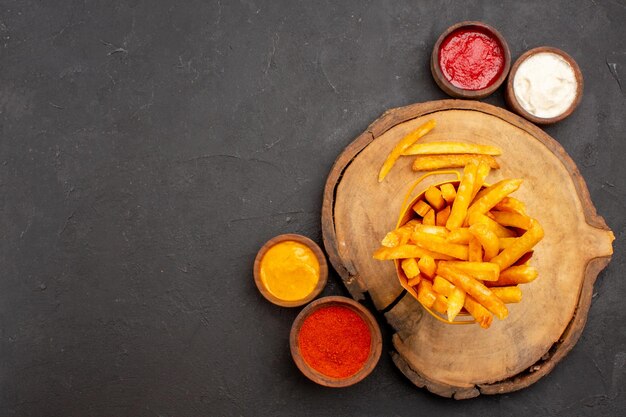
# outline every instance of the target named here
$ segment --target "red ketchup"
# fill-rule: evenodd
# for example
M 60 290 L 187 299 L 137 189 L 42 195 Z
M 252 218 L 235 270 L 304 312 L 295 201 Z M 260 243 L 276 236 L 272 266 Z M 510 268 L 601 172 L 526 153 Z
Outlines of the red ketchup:
M 481 90 L 493 84 L 502 73 L 504 66 L 504 51 L 497 38 L 488 32 L 478 28 L 460 28 L 447 36 L 442 43 L 439 52 L 439 65 L 444 76 L 453 86 L 466 90 Z

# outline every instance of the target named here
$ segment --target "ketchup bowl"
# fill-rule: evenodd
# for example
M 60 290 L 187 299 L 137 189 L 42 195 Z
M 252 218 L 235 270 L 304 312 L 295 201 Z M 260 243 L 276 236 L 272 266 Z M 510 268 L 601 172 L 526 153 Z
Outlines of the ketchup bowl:
M 445 92 L 451 96 L 459 98 L 474 99 L 483 98 L 491 94 L 502 85 L 508 74 L 511 64 L 511 57 L 509 48 L 503 36 L 493 27 L 478 21 L 464 21 L 451 26 L 441 34 L 434 46 L 431 58 L 431 71 L 437 85 Z

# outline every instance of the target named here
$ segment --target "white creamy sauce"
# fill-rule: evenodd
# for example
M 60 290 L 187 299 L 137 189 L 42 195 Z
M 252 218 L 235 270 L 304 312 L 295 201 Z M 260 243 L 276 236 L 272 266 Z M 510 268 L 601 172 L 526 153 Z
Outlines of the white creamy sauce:
M 520 105 L 529 113 L 539 118 L 550 118 L 558 116 L 567 111 L 574 101 L 577 93 L 577 84 L 575 74 L 571 66 L 564 58 L 557 54 L 549 52 L 541 52 L 533 55 L 523 61 L 518 68 L 513 83 L 515 96 Z

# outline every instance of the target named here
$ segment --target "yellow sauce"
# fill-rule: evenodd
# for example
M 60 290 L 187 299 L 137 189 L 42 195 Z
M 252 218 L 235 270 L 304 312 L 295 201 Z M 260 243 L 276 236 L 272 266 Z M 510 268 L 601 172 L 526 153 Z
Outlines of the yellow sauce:
M 315 289 L 320 277 L 320 269 L 318 260 L 314 252 L 305 245 L 294 241 L 285 241 L 274 245 L 266 252 L 261 260 L 260 271 L 261 280 L 266 289 L 274 296 L 285 301 L 295 301 L 303 299 Z

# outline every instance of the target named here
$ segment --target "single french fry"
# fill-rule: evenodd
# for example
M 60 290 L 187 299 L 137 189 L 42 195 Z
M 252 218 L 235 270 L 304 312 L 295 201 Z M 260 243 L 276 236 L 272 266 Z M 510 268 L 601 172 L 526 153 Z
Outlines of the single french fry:
M 497 281 L 500 274 L 500 270 L 498 265 L 488 262 L 472 262 L 450 261 L 443 261 L 439 262 L 447 265 L 451 266 L 464 272 L 476 279 L 483 281 Z
M 452 207 L 448 206 L 443 209 L 437 212 L 436 215 L 436 224 L 437 226 L 441 226 L 445 228 L 445 226 L 449 217 L 451 210 L 451 208 Z
M 469 228 L 458 228 L 450 231 L 447 238 L 449 242 L 454 243 L 464 244 L 468 244 L 473 235 L 469 232 Z
M 477 223 L 469 227 L 470 232 L 480 243 L 484 250 L 484 254 L 483 259 L 487 261 L 498 255 L 499 249 L 499 243 L 497 235 L 492 231 L 483 223 Z
M 519 303 L 522 299 L 522 293 L 521 289 L 517 286 L 507 286 L 503 287 L 496 287 L 490 288 L 493 293 L 503 302 L 506 304 L 511 303 Z
M 471 262 L 483 262 L 483 253 L 482 246 L 479 240 L 472 236 L 469 242 L 468 247 L 468 260 Z
M 500 267 L 501 271 L 512 265 L 526 253 L 532 249 L 544 236 L 544 231 L 540 224 L 535 220 L 531 219 L 532 224 L 531 228 L 518 238 L 507 248 L 491 259 L 491 262 L 498 264 Z
M 467 274 L 453 267 L 445 265 L 439 265 L 436 273 L 447 279 L 456 286 L 459 287 L 476 299 L 481 304 L 495 315 L 501 320 L 507 317 L 508 311 L 504 303 L 499 298 L 494 295 L 492 291 L 479 281 L 473 278 Z
M 415 226 L 414 231 L 418 231 L 429 234 L 441 237 L 445 237 L 444 238 L 448 236 L 449 232 L 445 227 L 433 225 L 428 225 L 423 224 Z
M 373 255 L 373 258 L 379 260 L 387 260 L 413 258 L 421 258 L 428 255 L 434 259 L 441 259 L 450 260 L 454 258 L 452 257 L 441 253 L 437 253 L 416 245 L 402 245 L 391 248 L 382 247 L 376 250 Z
M 441 294 L 437 294 L 437 297 L 435 301 L 432 306 L 432 309 L 441 314 L 445 314 L 447 311 L 448 305 L 448 301 L 447 297 Z
M 421 258 L 418 262 L 418 266 L 422 274 L 423 274 L 427 277 L 432 279 L 435 275 L 435 270 L 436 272 L 437 267 L 436 263 L 433 257 L 426 255 Z
M 433 281 L 433 290 L 447 297 L 451 295 L 455 288 L 455 286 L 447 280 L 440 275 L 436 275 Z
M 478 163 L 483 162 L 487 164 L 491 168 L 498 169 L 499 165 L 493 156 L 476 154 L 451 154 L 447 155 L 437 155 L 417 156 L 412 166 L 413 171 L 431 171 L 440 169 L 455 168 L 463 167 L 472 162 Z
M 456 191 L 455 187 L 451 184 L 449 183 L 445 183 L 440 186 L 440 188 L 442 195 L 444 199 L 448 204 L 449 205 L 451 205 L 455 199 L 456 195 Z
M 420 274 L 420 270 L 419 269 L 418 264 L 415 258 L 410 258 L 406 259 L 401 260 L 401 266 L 405 274 L 408 279 L 412 279 Z
M 388 232 L 382 240 L 381 245 L 385 247 L 392 248 L 398 246 L 400 241 L 400 237 L 398 233 L 397 234 L 395 230 Z
M 451 294 L 448 298 L 448 304 L 447 311 L 448 321 L 452 322 L 456 317 L 463 307 L 465 300 L 466 292 L 456 286 Z
M 429 308 L 432 307 L 437 297 L 436 293 L 432 289 L 432 285 L 430 281 L 423 279 L 418 284 L 417 294 L 417 298 L 420 303 Z
M 479 303 L 472 297 L 468 294 L 466 294 L 464 307 L 474 318 L 479 325 L 483 328 L 489 328 L 492 322 L 493 318 L 492 314 Z
M 398 142 L 392 150 L 381 167 L 378 177 L 378 181 L 382 182 L 386 176 L 390 171 L 397 160 L 405 151 L 419 139 L 435 127 L 435 120 L 431 119 L 407 135 Z
M 502 153 L 498 147 L 487 145 L 483 145 L 458 142 L 432 142 L 428 143 L 419 143 L 409 146 L 401 155 L 429 155 L 452 154 L 477 154 L 497 156 Z
M 426 225 L 435 226 L 436 222 L 435 211 L 431 209 L 431 210 L 427 212 L 425 216 L 423 218 L 423 224 Z
M 498 238 L 499 245 L 499 249 L 502 250 L 510 246 L 518 238 L 508 237 L 510 238 L 506 238 L 500 237 L 502 238 Z
M 522 215 L 526 215 L 526 207 L 524 203 L 512 197 L 508 196 L 504 198 L 495 206 L 494 205 L 494 209 L 500 211 L 504 211 L 517 213 Z
M 467 222 L 470 226 L 476 223 L 483 223 L 487 225 L 498 237 L 516 237 L 516 233 L 511 230 L 506 228 L 484 214 L 474 213 L 468 216 L 469 221 Z
M 407 285 L 414 287 L 418 285 L 421 280 L 421 275 L 417 275 L 416 277 L 412 278 L 407 281 Z
M 422 217 L 423 217 L 432 209 L 427 203 L 422 200 L 419 200 L 418 202 L 414 204 L 412 208 L 416 213 Z
M 392 231 L 388 232 L 381 242 L 382 246 L 389 247 L 394 247 L 406 244 L 408 241 L 412 232 L 414 231 L 416 226 L 421 224 L 415 219 L 412 219 L 405 224 L 399 228 Z
M 522 265 L 518 266 L 512 266 L 501 272 L 497 281 L 486 283 L 486 285 L 496 287 L 507 286 L 527 283 L 531 282 L 537 278 L 538 272 L 534 267 L 526 265 Z
M 473 191 L 471 196 L 470 205 L 476 195 L 480 190 L 484 183 L 491 169 L 491 167 L 486 163 L 481 161 L 478 166 L 477 170 L 476 179 L 474 185 Z
M 467 210 L 468 219 L 474 213 L 478 213 L 483 214 L 487 212 L 497 204 L 504 198 L 519 188 L 523 180 L 519 179 L 506 179 L 500 181 L 493 185 L 479 192 L 472 203 Z
M 531 220 L 528 216 L 517 213 L 512 212 L 500 211 L 493 211 L 489 212 L 493 215 L 495 221 L 503 226 L 507 226 L 519 228 L 524 230 L 528 230 L 531 226 Z
M 470 201 L 476 177 L 476 173 L 479 166 L 474 163 L 469 163 L 464 169 L 463 175 L 457 191 L 457 195 L 453 203 L 450 215 L 446 224 L 446 227 L 451 230 L 461 227 L 466 216 Z
M 444 207 L 446 203 L 442 196 L 440 189 L 434 186 L 430 186 L 425 192 L 425 198 L 431 207 L 436 210 L 440 210 Z
M 450 243 L 444 238 L 423 233 L 419 231 L 415 231 L 411 236 L 411 240 L 415 242 L 418 246 L 431 251 L 444 254 L 459 259 L 464 260 L 468 260 L 468 246 L 458 244 Z

